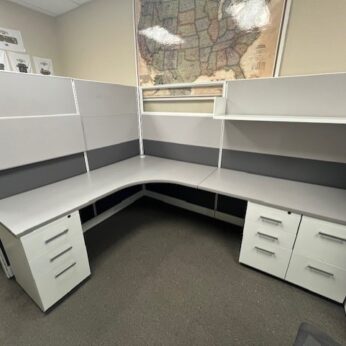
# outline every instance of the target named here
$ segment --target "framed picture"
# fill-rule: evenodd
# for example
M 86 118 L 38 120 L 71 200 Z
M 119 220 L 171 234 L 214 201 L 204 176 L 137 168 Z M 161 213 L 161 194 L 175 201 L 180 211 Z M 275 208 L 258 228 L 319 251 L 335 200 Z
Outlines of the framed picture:
M 17 72 L 24 73 L 32 73 L 32 69 L 30 57 L 28 54 L 17 53 L 13 52 L 8 52 L 8 55 L 12 70 Z
M 0 50 L 0 71 L 9 71 L 10 69 L 10 68 L 7 56 L 6 51 L 2 50 Z
M 162 84 L 189 83 L 270 77 L 275 76 L 281 47 L 280 39 L 285 31 L 291 0 L 228 0 L 212 1 L 208 0 L 190 1 L 179 0 L 167 1 L 136 0 L 135 4 L 137 45 L 138 49 L 137 59 L 139 84 L 143 86 L 153 86 Z
M 17 52 L 25 52 L 25 50 L 22 38 L 21 33 L 20 31 L 10 29 L 2 28 L 0 26 L 0 49 L 9 50 Z
M 33 57 L 34 64 L 35 68 L 35 72 L 38 74 L 47 75 L 53 75 L 54 73 L 52 60 L 47 58 L 35 57 Z

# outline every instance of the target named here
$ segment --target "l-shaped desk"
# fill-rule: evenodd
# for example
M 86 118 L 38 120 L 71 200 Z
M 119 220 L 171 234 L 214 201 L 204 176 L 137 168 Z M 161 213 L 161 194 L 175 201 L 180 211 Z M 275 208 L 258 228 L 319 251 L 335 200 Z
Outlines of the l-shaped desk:
M 346 295 L 346 190 L 262 176 L 236 171 L 148 156 L 142 157 L 138 156 L 65 180 L 0 200 L 0 235 L 17 281 L 39 306 L 45 311 L 53 305 L 83 280 L 90 275 L 90 270 L 78 210 L 93 203 L 106 196 L 131 186 L 152 183 L 171 183 L 208 191 L 249 201 L 240 261 L 276 276 L 294 283 L 339 302 L 343 302 Z M 290 263 L 297 267 L 290 275 Z M 328 253 L 327 258 L 322 258 L 324 253 Z

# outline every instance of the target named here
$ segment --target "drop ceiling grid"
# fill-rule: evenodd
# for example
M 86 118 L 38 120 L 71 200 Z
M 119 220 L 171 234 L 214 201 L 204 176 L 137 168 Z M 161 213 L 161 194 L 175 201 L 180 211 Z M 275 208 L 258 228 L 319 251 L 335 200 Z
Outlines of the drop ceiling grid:
M 80 6 L 85 3 L 92 1 L 90 0 L 7 0 L 13 2 L 31 9 L 51 16 L 57 16 L 63 14 Z

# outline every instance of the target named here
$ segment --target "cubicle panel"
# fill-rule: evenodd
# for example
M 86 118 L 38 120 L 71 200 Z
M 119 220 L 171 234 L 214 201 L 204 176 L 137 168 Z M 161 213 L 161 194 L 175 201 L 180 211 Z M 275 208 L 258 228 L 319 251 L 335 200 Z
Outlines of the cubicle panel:
M 86 172 L 85 162 L 83 153 L 81 153 L 32 164 L 0 171 L 0 199 L 4 198 L 27 191 L 63 180 Z M 52 195 L 52 200 L 55 198 Z
M 178 160 L 215 166 L 217 166 L 219 153 L 221 130 L 221 121 L 206 117 L 163 116 L 155 115 L 151 116 L 145 115 L 142 119 L 144 146 L 145 154 Z
M 346 73 L 333 74 L 272 78 L 244 80 L 236 80 L 228 83 L 228 97 L 226 114 L 233 115 L 270 115 L 293 116 L 326 116 L 345 117 L 346 113 L 346 100 L 345 95 Z
M 222 167 L 258 174 L 316 184 L 342 188 L 346 188 L 346 150 L 345 141 L 346 125 L 273 123 L 226 121 L 225 126 L 222 159 Z
M 74 115 L 70 116 L 57 116 L 21 118 L 0 118 L 0 171 L 37 162 L 78 153 L 85 151 L 81 124 L 79 116 Z
M 342 163 L 305 159 L 283 156 L 262 154 L 230 150 L 223 150 L 222 168 L 237 170 L 267 176 L 291 180 L 332 187 L 346 189 L 346 164 Z
M 0 71 L 0 88 L 1 92 L 0 103 L 0 117 L 12 117 L 16 116 L 20 117 L 42 115 L 75 114 L 76 110 L 72 87 L 72 83 L 70 79 L 66 78 L 26 74 Z
M 138 116 L 134 114 L 132 115 L 125 115 L 94 117 L 91 116 L 83 117 L 84 129 L 85 133 L 87 150 L 91 150 L 104 147 L 135 140 L 138 139 Z
M 90 150 L 87 153 L 89 166 L 90 170 L 92 170 L 118 162 L 132 157 L 140 155 L 139 146 L 139 139 L 113 145 L 92 150 Z
M 89 164 L 91 170 L 123 160 L 139 154 L 139 128 L 137 110 L 137 89 L 134 87 L 124 86 L 107 83 L 102 83 L 89 81 L 75 80 L 75 86 L 79 108 L 82 119 L 87 149 L 87 153 Z
M 88 116 L 109 116 L 131 114 L 137 114 L 137 88 L 129 86 L 80 80 L 75 80 L 75 85 L 80 111 L 80 113 L 83 117 Z
M 346 125 L 324 124 L 306 124 L 258 122 L 225 121 L 224 145 L 222 146 L 226 149 L 293 157 L 335 162 L 346 163 L 346 147 L 345 143 L 346 131 Z

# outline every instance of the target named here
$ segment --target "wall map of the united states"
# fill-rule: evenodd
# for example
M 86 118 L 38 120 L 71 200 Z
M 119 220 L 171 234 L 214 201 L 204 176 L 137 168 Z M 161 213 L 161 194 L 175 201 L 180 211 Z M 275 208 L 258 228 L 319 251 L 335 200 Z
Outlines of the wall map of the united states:
M 142 85 L 151 85 L 242 78 L 251 78 L 272 76 L 275 63 L 276 53 L 285 1 L 281 0 L 138 0 L 136 5 L 137 19 L 137 34 L 139 54 L 139 69 L 140 81 Z

